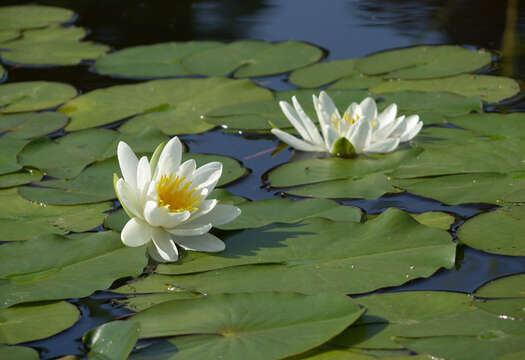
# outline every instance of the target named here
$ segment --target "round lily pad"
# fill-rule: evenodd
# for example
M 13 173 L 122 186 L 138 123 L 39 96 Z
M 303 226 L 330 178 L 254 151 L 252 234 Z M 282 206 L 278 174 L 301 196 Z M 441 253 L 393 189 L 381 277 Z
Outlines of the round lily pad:
M 239 103 L 273 99 L 270 91 L 259 87 L 248 80 L 236 80 L 220 78 L 210 78 L 208 79 L 185 79 L 157 80 L 138 84 L 115 86 L 103 89 L 98 89 L 80 96 L 66 103 L 59 111 L 69 116 L 72 120 L 65 130 L 73 131 L 107 124 L 129 117 L 136 116 L 119 128 L 125 132 L 139 132 L 148 126 L 158 128 L 168 134 L 198 133 L 211 129 L 214 125 L 207 123 L 203 120 L 204 114 L 215 108 Z
M 99 58 L 94 65 L 96 71 L 101 74 L 107 75 L 140 78 L 149 78 L 175 76 L 185 76 L 191 73 L 181 65 L 181 60 L 185 57 L 197 52 L 202 51 L 222 45 L 222 43 L 210 41 L 192 41 L 188 42 L 174 42 L 132 47 L 126 48 Z
M 112 321 L 104 324 L 87 332 L 83 337 L 84 343 L 89 351 L 86 358 L 116 360 L 126 360 L 134 347 L 139 335 L 140 327 L 138 323 L 119 321 Z
M 5 174 L 20 170 L 22 167 L 19 163 L 17 159 L 17 155 L 29 141 L 12 137 L 6 136 L 2 136 L 0 139 L 0 174 Z
M 53 112 L 41 112 L 39 113 L 35 113 L 13 114 L 0 116 L 0 132 L 5 132 L 11 137 L 24 139 L 31 138 L 51 133 L 60 129 L 66 125 L 68 120 L 66 116 Z
M 21 112 L 39 110 L 55 107 L 76 96 L 77 92 L 75 88 L 66 84 L 55 82 L 36 81 L 32 82 L 23 82 L 11 83 L 0 85 L 0 112 L 5 113 Z
M 144 247 L 133 248 L 123 246 L 118 232 L 104 232 L 88 233 L 65 237 L 60 235 L 46 235 L 28 241 L 2 245 L 3 249 L 0 255 L 0 308 L 5 308 L 15 304 L 28 302 L 85 297 L 97 290 L 105 290 L 116 280 L 124 277 L 140 275 L 147 263 L 147 258 Z
M 525 137 L 525 115 L 521 113 L 502 114 L 494 113 L 486 113 L 484 114 L 474 114 L 457 117 L 448 120 L 449 122 L 464 129 L 469 130 L 475 135 L 480 136 L 488 136 L 496 138 L 507 137 Z
M 15 30 L 9 30 L 1 31 L 0 29 L 0 43 L 3 42 L 17 38 L 19 35 L 20 37 L 20 32 L 19 32 Z
M 340 60 L 323 62 L 315 64 L 293 71 L 290 75 L 289 80 L 296 85 L 305 88 L 312 88 L 327 84 L 338 79 L 351 75 L 355 73 L 355 63 L 357 59 L 344 59 Z
M 40 358 L 38 352 L 32 348 L 23 346 L 16 346 L 0 345 L 0 358 L 4 359 L 23 360 L 39 360 Z
M 278 359 L 303 352 L 320 345 L 339 333 L 360 317 L 363 311 L 350 299 L 345 296 L 330 294 L 307 295 L 288 293 L 250 293 L 238 294 L 214 295 L 188 300 L 178 300 L 162 303 L 137 314 L 128 321 L 140 324 L 140 337 L 150 337 L 184 335 L 151 346 L 133 355 L 132 360 L 151 358 L 160 353 L 164 355 L 177 352 L 177 358 L 196 358 L 203 354 L 207 357 L 222 357 L 230 359 Z
M 103 203 L 90 205 L 76 206 L 54 206 L 43 203 L 30 202 L 19 196 L 16 189 L 7 189 L 5 190 L 0 190 L 0 225 L 2 229 L 0 241 L 8 241 L 27 240 L 42 234 L 65 234 L 71 231 L 80 232 L 90 230 L 102 223 L 105 216 L 103 212 L 111 209 L 111 203 Z
M 8 6 L 0 8 L 0 30 L 13 30 L 45 27 L 51 24 L 67 22 L 73 18 L 74 12 L 68 9 L 49 6 L 26 5 L 22 6 Z
M 474 71 L 491 63 L 492 56 L 489 52 L 482 50 L 469 50 L 459 46 L 447 45 L 442 46 L 418 46 L 407 48 L 390 50 L 371 55 L 357 61 L 356 68 L 363 73 L 373 75 L 381 75 L 386 78 L 401 79 L 416 79 L 437 78 L 459 74 Z
M 14 172 L 0 175 L 0 188 L 7 188 L 39 181 L 43 177 L 43 173 L 37 169 L 28 168 L 24 168 Z
M 507 317 L 515 319 L 525 319 L 525 275 L 520 274 L 502 278 L 488 283 L 477 289 L 474 295 L 478 298 L 474 303 L 475 306 L 486 311 L 501 317 Z
M 5 309 L 0 309 L 0 342 L 11 345 L 46 338 L 62 331 L 70 327 L 79 319 L 80 313 L 76 307 L 69 303 L 63 301 L 59 302 L 25 305 L 20 305 Z

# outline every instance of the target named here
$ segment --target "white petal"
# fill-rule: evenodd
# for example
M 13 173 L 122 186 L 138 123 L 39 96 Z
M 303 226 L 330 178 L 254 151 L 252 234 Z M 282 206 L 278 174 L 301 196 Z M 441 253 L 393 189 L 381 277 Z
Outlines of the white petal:
M 396 149 L 399 144 L 399 138 L 390 138 L 371 144 L 363 150 L 367 153 L 387 153 L 392 151 Z
M 194 224 L 186 223 L 187 224 L 180 225 L 175 228 L 171 229 L 166 229 L 169 233 L 178 236 L 195 236 L 202 235 L 208 232 L 212 228 L 212 224 L 210 223 L 200 225 Z
M 214 189 L 222 174 L 223 165 L 219 162 L 211 162 L 206 164 L 195 170 L 193 174 L 193 178 L 191 179 L 193 186 L 199 189 L 204 189 L 207 191 L 202 195 L 207 196 Z
M 137 188 L 142 194 L 146 188 L 144 187 L 148 185 L 151 180 L 151 170 L 150 165 L 146 156 L 143 156 L 140 160 L 137 167 Z
M 297 100 L 293 95 L 292 100 L 297 113 L 302 121 L 304 128 L 308 132 L 310 141 L 313 143 L 323 143 L 323 140 L 317 128 L 310 118 L 306 114 Z
M 125 181 L 132 186 L 135 187 L 137 186 L 137 182 L 136 177 L 137 172 L 138 160 L 135 154 L 128 144 L 122 141 L 120 141 L 117 148 L 117 155 L 122 175 Z
M 207 214 L 211 211 L 217 206 L 218 202 L 216 199 L 209 199 L 211 200 L 206 200 L 201 203 L 198 207 L 199 209 L 193 213 L 191 214 L 191 218 L 188 219 L 188 222 L 192 222 L 196 219 Z
M 400 141 L 405 142 L 403 141 L 408 141 L 414 137 L 419 131 L 423 125 L 423 123 L 419 121 L 419 116 L 417 115 L 410 115 L 412 116 L 408 116 L 405 120 L 406 124 L 405 129 L 403 133 L 400 137 Z
M 360 103 L 361 113 L 363 117 L 369 121 L 373 121 L 376 120 L 377 116 L 377 108 L 376 103 L 374 99 L 370 97 L 367 97 Z
M 116 186 L 116 190 L 118 194 L 117 194 L 122 206 L 128 210 L 131 213 L 130 216 L 135 217 L 143 218 L 140 204 L 138 203 L 138 199 L 136 189 L 130 185 L 121 178 L 117 181 Z
M 160 156 L 154 178 L 157 179 L 162 175 L 167 175 L 171 173 L 175 173 L 180 165 L 181 161 L 182 153 L 182 145 L 178 137 L 174 137 L 164 147 Z
M 196 167 L 196 163 L 194 159 L 189 159 L 180 165 L 177 171 L 176 175 L 180 177 L 186 177 L 188 178 L 192 176 L 195 171 Z
M 377 119 L 378 124 L 377 125 L 378 128 L 377 131 L 379 137 L 381 134 L 381 130 L 388 127 L 391 124 L 395 121 L 397 113 L 397 106 L 395 103 L 390 105 L 384 110 L 379 115 Z
M 365 120 L 359 120 L 356 124 L 356 128 L 352 135 L 350 139 L 349 139 L 355 149 L 356 153 L 362 153 L 367 146 L 369 145 L 371 136 L 371 127 L 369 122 Z
M 121 233 L 121 240 L 126 246 L 135 247 L 141 246 L 145 244 L 150 241 L 152 237 L 151 232 L 151 228 L 148 224 L 143 221 L 136 218 L 131 218 L 125 225 Z
M 225 250 L 225 245 L 223 241 L 211 234 L 207 233 L 199 236 L 183 237 L 175 237 L 174 240 L 176 243 L 185 249 L 190 250 L 196 251 L 213 252 L 217 252 Z
M 323 111 L 325 111 L 331 118 L 331 115 L 335 113 L 335 115 L 339 118 L 341 117 L 340 114 L 333 101 L 330 97 L 326 92 L 322 91 L 320 94 L 319 99 L 320 104 Z
M 149 256 L 155 261 L 160 263 L 165 262 L 157 250 L 157 248 L 154 242 L 152 240 L 149 244 L 148 242 L 147 248 Z
M 415 137 L 419 132 L 423 126 L 423 122 L 418 122 L 408 133 L 404 134 L 403 139 L 402 137 L 401 141 L 408 141 Z
M 298 150 L 303 151 L 317 152 L 322 151 L 326 151 L 325 146 L 320 144 L 312 144 L 305 141 L 299 139 L 294 136 L 287 133 L 279 129 L 272 129 L 271 132 L 283 142 Z
M 160 259 L 164 262 L 174 262 L 178 260 L 178 252 L 177 248 L 175 244 L 172 240 L 172 235 L 165 231 L 157 228 L 152 228 L 152 237 L 153 243 Z
M 173 228 L 190 218 L 190 211 L 178 212 L 169 212 L 168 207 L 158 207 L 157 201 L 150 200 L 146 202 L 144 209 L 144 216 L 147 222 L 154 227 Z
M 218 204 L 213 210 L 206 214 L 201 216 L 194 220 L 193 218 L 184 224 L 184 226 L 196 226 L 205 224 L 209 223 L 213 226 L 217 226 L 228 223 L 236 218 L 241 214 L 241 210 L 237 207 L 232 205 L 224 204 Z
M 308 133 L 304 127 L 300 118 L 296 111 L 291 105 L 284 101 L 280 101 L 279 104 L 283 112 L 293 126 L 306 141 L 312 141 Z

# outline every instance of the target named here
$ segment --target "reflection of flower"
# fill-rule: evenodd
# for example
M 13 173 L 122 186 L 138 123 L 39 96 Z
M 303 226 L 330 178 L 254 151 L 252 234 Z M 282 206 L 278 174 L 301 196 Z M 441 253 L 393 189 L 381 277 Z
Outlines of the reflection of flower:
M 392 104 L 379 114 L 374 100 L 369 97 L 363 100 L 360 104 L 352 103 L 345 112 L 342 117 L 331 98 L 323 91 L 318 98 L 314 95 L 313 100 L 315 109 L 319 120 L 322 137 L 313 122 L 303 110 L 296 98 L 292 97 L 294 107 L 284 101 L 280 102 L 281 109 L 292 124 L 302 137 L 302 140 L 278 129 L 272 129 L 272 133 L 282 141 L 299 150 L 306 151 L 326 151 L 335 155 L 346 156 L 363 153 L 386 153 L 395 150 L 400 142 L 408 141 L 417 135 L 423 125 L 418 115 L 396 117 L 397 113 L 397 104 Z
M 240 214 L 240 209 L 231 205 L 217 204 L 217 200 L 206 200 L 206 198 L 215 187 L 222 173 L 222 164 L 218 162 L 211 162 L 197 169 L 195 161 L 191 159 L 181 164 L 182 145 L 178 138 L 174 137 L 164 147 L 162 143 L 154 153 L 150 163 L 145 155 L 139 161 L 131 148 L 124 141 L 118 144 L 118 159 L 123 178 L 114 177 L 115 191 L 124 209 L 131 218 L 122 229 L 121 238 L 126 246 L 140 246 L 148 243 L 148 251 L 151 257 L 160 262 L 172 262 L 178 260 L 178 251 L 175 243 L 185 249 L 199 251 L 215 252 L 224 250 L 225 245 L 220 239 L 208 233 L 211 227 L 229 222 Z

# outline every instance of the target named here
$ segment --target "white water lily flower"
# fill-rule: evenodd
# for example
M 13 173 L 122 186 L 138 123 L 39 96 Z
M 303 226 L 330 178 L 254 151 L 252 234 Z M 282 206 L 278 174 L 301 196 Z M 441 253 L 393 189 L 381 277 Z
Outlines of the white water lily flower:
M 129 146 L 121 141 L 118 145 L 117 155 L 123 178 L 114 177 L 115 191 L 124 209 L 131 218 L 124 227 L 121 233 L 122 242 L 126 245 L 134 247 L 148 244 L 148 251 L 151 257 L 159 262 L 173 262 L 178 260 L 178 252 L 176 244 L 185 249 L 197 251 L 216 252 L 224 250 L 225 244 L 218 238 L 208 232 L 212 227 L 230 222 L 240 214 L 240 209 L 234 206 L 220 204 L 214 199 L 205 199 L 215 187 L 222 173 L 222 163 L 212 162 L 198 168 L 193 158 L 181 164 L 182 145 L 178 138 L 174 137 L 164 147 L 162 143 L 154 153 L 150 163 L 145 155 L 139 160 Z
M 342 116 L 329 96 L 323 90 L 318 98 L 313 94 L 313 102 L 319 120 L 322 136 L 313 122 L 303 110 L 296 98 L 292 97 L 293 106 L 281 100 L 280 105 L 283 112 L 302 137 L 302 140 L 279 129 L 272 129 L 272 133 L 277 136 L 280 140 L 301 151 L 325 151 L 335 155 L 347 157 L 363 153 L 387 153 L 396 149 L 399 143 L 411 140 L 421 129 L 423 125 L 418 115 L 396 117 L 397 113 L 397 104 L 392 104 L 379 114 L 374 99 L 369 97 L 363 100 L 360 104 L 352 103 Z

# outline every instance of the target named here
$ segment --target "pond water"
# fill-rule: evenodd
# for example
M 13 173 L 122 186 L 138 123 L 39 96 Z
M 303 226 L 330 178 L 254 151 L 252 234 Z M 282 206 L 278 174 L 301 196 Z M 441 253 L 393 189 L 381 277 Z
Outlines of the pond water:
M 229 41 L 243 39 L 254 39 L 276 42 L 290 40 L 302 40 L 323 48 L 327 60 L 355 58 L 388 49 L 424 44 L 459 44 L 473 49 L 486 48 L 503 56 L 497 68 L 483 69 L 483 73 L 508 76 L 521 81 L 525 76 L 525 56 L 520 42 L 525 24 L 525 9 L 513 0 L 498 2 L 420 0 L 362 1 L 357 0 L 328 2 L 296 0 L 210 1 L 166 1 L 110 0 L 97 2 L 88 0 L 9 1 L 3 0 L 0 5 L 36 4 L 57 6 L 72 9 L 78 15 L 75 24 L 90 30 L 87 40 L 106 44 L 116 51 L 125 47 L 173 41 L 204 40 Z M 284 193 L 270 188 L 266 176 L 269 170 L 290 160 L 292 152 L 289 148 L 271 155 L 278 142 L 271 136 L 226 132 L 217 129 L 201 134 L 180 136 L 191 152 L 225 155 L 238 159 L 251 173 L 226 187 L 232 193 L 253 200 L 282 197 Z M 459 248 L 455 267 L 450 270 L 441 269 L 433 277 L 411 281 L 399 287 L 389 288 L 379 291 L 420 290 L 444 290 L 470 293 L 485 283 L 503 276 L 525 272 L 525 257 L 490 254 L 464 246 Z M 86 298 L 71 300 L 82 312 L 82 319 L 68 330 L 51 338 L 26 344 L 39 350 L 42 360 L 72 354 L 82 356 L 85 352 L 80 338 L 87 330 L 129 312 L 110 301 L 120 296 L 103 291 Z M 457 227 L 473 216 L 496 209 L 493 205 L 475 204 L 450 206 L 405 192 L 381 197 L 375 200 L 339 200 L 341 204 L 358 206 L 369 215 L 379 214 L 391 206 L 413 213 L 441 211 L 453 214 L 456 220 L 450 231 L 455 238 Z M 119 84 L 132 84 L 140 81 L 99 75 L 84 62 L 79 66 L 39 68 L 6 66 L 8 73 L 5 83 L 40 80 L 64 82 L 73 85 L 82 93 Z M 274 90 L 292 90 L 297 88 L 284 75 L 254 78 L 261 86 Z M 485 111 L 508 113 L 524 111 L 525 103 L 521 95 L 501 103 L 487 107 Z

